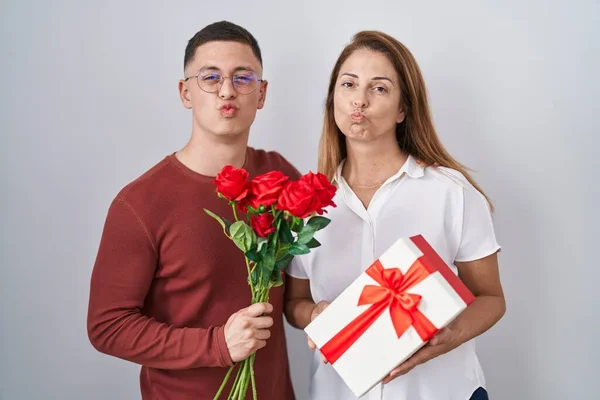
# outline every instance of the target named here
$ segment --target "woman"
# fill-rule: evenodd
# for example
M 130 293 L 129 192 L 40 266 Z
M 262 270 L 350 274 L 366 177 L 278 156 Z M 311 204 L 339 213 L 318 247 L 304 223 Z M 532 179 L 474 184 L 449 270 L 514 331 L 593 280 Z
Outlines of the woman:
M 387 34 L 365 30 L 357 34 L 340 55 L 331 74 L 319 155 L 319 171 L 333 179 L 338 188 L 334 201 L 338 206 L 330 211 L 331 224 L 315 236 L 323 245 L 306 256 L 296 258 L 288 269 L 286 317 L 293 326 L 303 329 L 332 301 L 398 238 L 422 234 L 474 294 L 477 299 L 446 328 L 442 330 L 423 348 L 393 371 L 364 398 L 371 399 L 444 400 L 487 399 L 483 373 L 476 355 L 472 339 L 491 328 L 505 313 L 505 303 L 498 271 L 497 253 L 500 248 L 496 241 L 488 199 L 462 166 L 447 153 L 436 134 L 429 109 L 424 81 L 417 63 L 407 48 Z M 312 364 L 310 392 L 313 399 L 351 399 L 355 397 L 330 365 L 324 364 L 316 353 Z M 424 168 L 417 163 L 417 158 L 429 164 L 439 164 L 439 168 Z

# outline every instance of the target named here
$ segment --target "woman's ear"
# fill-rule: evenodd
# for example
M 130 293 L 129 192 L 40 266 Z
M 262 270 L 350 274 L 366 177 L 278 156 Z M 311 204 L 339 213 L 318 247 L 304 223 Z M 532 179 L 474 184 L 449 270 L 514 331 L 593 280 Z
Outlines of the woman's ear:
M 403 107 L 400 107 L 397 118 L 397 123 L 400 123 L 404 121 L 405 119 L 405 113 Z

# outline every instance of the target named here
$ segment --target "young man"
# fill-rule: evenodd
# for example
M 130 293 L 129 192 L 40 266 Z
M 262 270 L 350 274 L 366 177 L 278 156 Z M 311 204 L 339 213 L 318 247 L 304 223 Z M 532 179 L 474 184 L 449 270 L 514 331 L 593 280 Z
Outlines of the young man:
M 257 389 L 262 399 L 294 399 L 290 378 L 283 325 L 283 287 L 271 289 L 270 304 L 262 303 L 248 307 L 250 299 L 246 268 L 242 252 L 225 236 L 216 222 L 203 212 L 203 207 L 233 220 L 232 209 L 215 195 L 211 179 L 226 165 L 246 168 L 252 177 L 273 170 L 280 170 L 295 180 L 300 176 L 297 170 L 277 153 L 247 147 L 249 132 L 257 111 L 264 106 L 268 83 L 262 79 L 262 60 L 259 47 L 254 37 L 242 27 L 224 21 L 209 25 L 197 33 L 186 46 L 184 66 L 185 78 L 178 83 L 183 106 L 192 110 L 192 137 L 182 150 L 167 156 L 155 166 L 121 190 L 110 206 L 92 276 L 88 316 L 88 332 L 91 343 L 97 350 L 141 365 L 140 385 L 143 399 L 212 399 L 230 366 L 258 350 L 255 366 Z

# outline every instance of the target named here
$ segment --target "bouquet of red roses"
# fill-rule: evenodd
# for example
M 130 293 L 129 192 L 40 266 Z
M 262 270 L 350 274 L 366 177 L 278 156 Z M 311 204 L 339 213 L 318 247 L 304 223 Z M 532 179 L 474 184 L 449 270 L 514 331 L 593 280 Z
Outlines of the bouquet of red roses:
M 314 237 L 315 232 L 327 226 L 331 220 L 322 216 L 328 206 L 336 206 L 332 200 L 337 189 L 323 174 L 310 172 L 296 181 L 292 181 L 280 171 L 273 171 L 256 177 L 250 181 L 248 171 L 230 166 L 225 166 L 213 181 L 218 196 L 228 201 L 232 208 L 235 221 L 230 221 L 204 208 L 205 212 L 220 223 L 226 236 L 234 242 L 240 250 L 244 252 L 252 303 L 267 302 L 269 298 L 269 290 L 282 284 L 282 272 L 295 256 L 309 253 L 311 249 L 321 245 Z M 228 399 L 244 399 L 251 381 L 253 398 L 257 398 L 253 366 L 256 354 L 241 362 Z M 215 398 L 220 397 L 235 366 L 231 366 Z M 246 214 L 246 220 L 238 218 L 238 210 Z

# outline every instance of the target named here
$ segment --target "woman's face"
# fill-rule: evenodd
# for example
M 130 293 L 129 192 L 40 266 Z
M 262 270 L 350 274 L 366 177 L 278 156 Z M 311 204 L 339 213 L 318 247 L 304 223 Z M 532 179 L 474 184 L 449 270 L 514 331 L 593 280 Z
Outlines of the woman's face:
M 355 51 L 342 65 L 338 76 L 334 93 L 334 117 L 338 127 L 348 140 L 371 141 L 389 135 L 395 135 L 396 124 L 404 121 L 404 113 L 401 106 L 401 91 L 398 76 L 392 64 L 384 54 L 365 49 Z

